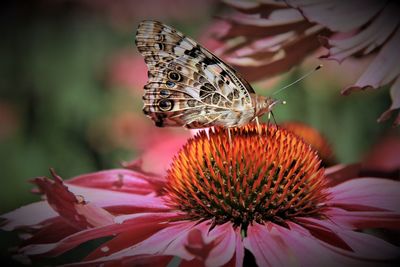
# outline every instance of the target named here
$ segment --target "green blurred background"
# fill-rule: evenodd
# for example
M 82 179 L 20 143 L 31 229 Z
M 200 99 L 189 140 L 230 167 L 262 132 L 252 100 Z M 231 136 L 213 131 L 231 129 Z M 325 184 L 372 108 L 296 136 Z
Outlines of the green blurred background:
M 133 159 L 158 138 L 162 138 L 165 129 L 156 128 L 141 112 L 141 96 L 147 70 L 142 58 L 137 54 L 134 45 L 134 35 L 139 21 L 143 19 L 156 19 L 176 27 L 188 35 L 196 38 L 213 22 L 213 18 L 222 8 L 216 1 L 93 1 L 43 0 L 39 1 L 16 1 L 4 4 L 1 10 L 0 75 L 0 163 L 1 177 L 0 212 L 4 213 L 39 198 L 28 192 L 33 188 L 28 180 L 34 177 L 48 175 L 48 170 L 51 166 L 64 178 L 103 169 L 118 167 L 120 162 Z M 305 122 L 320 130 L 330 141 L 340 163 L 358 162 L 382 136 L 391 130 L 391 122 L 377 124 L 376 119 L 391 104 L 387 88 L 372 92 L 356 93 L 346 97 L 339 95 L 346 78 L 332 70 L 337 63 L 329 63 L 327 68 L 323 69 L 304 81 L 279 94 L 279 98 L 287 100 L 288 104 L 277 108 L 275 115 L 278 122 L 293 120 Z M 294 69 L 277 80 L 254 86 L 257 92 L 267 95 L 290 82 L 315 66 L 312 62 Z M 4 251 L 11 241 L 15 245 L 15 235 L 2 232 L 1 250 Z M 175 133 L 186 130 L 178 128 Z

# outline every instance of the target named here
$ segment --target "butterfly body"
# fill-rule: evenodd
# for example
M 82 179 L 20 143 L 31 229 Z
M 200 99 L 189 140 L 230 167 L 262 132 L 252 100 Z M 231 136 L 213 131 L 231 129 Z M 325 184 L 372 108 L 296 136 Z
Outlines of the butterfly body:
M 278 101 L 272 98 L 257 95 L 249 83 L 242 78 L 236 71 L 217 57 L 188 37 L 168 26 L 156 21 L 142 21 L 139 26 L 136 36 L 136 44 L 140 53 L 145 57 L 145 61 L 148 67 L 148 83 L 144 86 L 145 92 L 143 97 L 144 103 L 143 112 L 153 120 L 158 127 L 170 126 L 183 126 L 189 128 L 201 128 L 215 126 L 232 127 L 245 125 L 264 113 L 269 112 Z

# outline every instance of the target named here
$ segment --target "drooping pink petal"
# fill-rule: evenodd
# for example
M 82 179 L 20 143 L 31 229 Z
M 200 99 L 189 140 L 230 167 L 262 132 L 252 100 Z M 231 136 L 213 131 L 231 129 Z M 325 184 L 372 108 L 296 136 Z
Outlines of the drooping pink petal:
M 359 261 L 353 261 L 350 257 L 343 255 L 346 251 L 339 248 L 336 249 L 328 244 L 321 241 L 315 237 L 306 229 L 296 224 L 289 221 L 288 224 L 290 229 L 272 223 L 268 223 L 264 225 L 255 224 L 249 227 L 248 235 L 244 241 L 245 247 L 251 251 L 255 257 L 258 266 L 344 266 L 350 266 L 351 263 L 359 265 Z
M 236 234 L 230 222 L 220 225 L 216 226 L 210 231 L 206 232 L 208 241 L 214 245 L 205 261 L 205 266 L 222 266 L 228 262 L 232 259 L 236 249 Z
M 390 93 L 392 102 L 390 108 L 383 113 L 378 120 L 380 121 L 384 121 L 388 119 L 389 119 L 393 112 L 400 109 L 400 76 L 399 76 L 392 85 L 390 89 Z M 400 112 L 399 112 L 396 119 L 395 120 L 394 125 L 400 125 Z
M 146 224 L 142 224 L 142 227 L 140 227 L 129 230 L 124 231 L 109 241 L 103 244 L 93 251 L 86 257 L 85 257 L 84 261 L 89 261 L 97 259 L 102 257 L 107 256 L 132 246 L 141 241 L 147 238 L 152 234 L 166 226 L 161 224 L 156 224 L 151 227 L 148 226 L 152 223 Z
M 314 220 L 308 220 L 308 218 L 299 217 L 295 220 L 299 223 L 306 228 L 312 236 L 321 241 L 346 251 L 352 251 L 352 248 L 342 239 L 338 233 L 329 227 L 327 227 L 324 225 L 316 223 Z M 344 228 L 344 230 L 349 230 L 346 228 Z
M 400 27 L 381 49 L 374 59 L 369 65 L 367 69 L 354 85 L 343 90 L 342 93 L 347 94 L 354 90 L 358 90 L 368 88 L 366 87 L 378 88 L 394 80 L 398 76 L 400 75 L 400 67 L 398 63 L 400 60 L 400 53 L 398 53 L 398 48 L 400 44 Z
M 300 13 L 300 12 L 294 9 L 281 9 L 273 12 L 267 19 L 258 17 L 241 15 L 239 14 L 232 17 L 232 15 L 226 18 L 225 19 L 236 26 L 230 28 L 223 38 L 230 38 L 244 35 L 248 38 L 252 38 L 272 36 L 283 32 L 294 31 L 300 31 L 307 27 L 305 27 L 303 18 Z M 265 29 L 268 28 L 272 31 L 265 32 Z
M 121 267 L 144 266 L 159 267 L 163 267 L 167 266 L 171 261 L 173 257 L 172 256 L 154 255 L 141 255 L 137 256 L 130 257 L 122 258 L 107 262 L 102 265 L 102 264 L 84 261 L 85 262 L 79 262 L 68 264 L 62 265 L 65 267 L 86 267 L 109 266 Z
M 387 210 L 400 212 L 400 193 L 400 183 L 391 180 L 375 178 L 361 178 L 357 179 L 353 179 L 330 188 L 328 190 L 331 194 L 332 198 L 327 203 L 327 205 L 344 207 L 351 210 L 353 205 L 356 209 L 358 206 L 367 206 L 379 209 L 387 209 Z
M 242 267 L 244 259 L 244 246 L 240 231 L 239 227 L 238 229 L 237 227 L 235 234 L 236 232 L 236 239 L 235 258 L 235 267 Z
M 59 241 L 62 239 L 79 231 L 79 228 L 74 227 L 66 221 L 60 216 L 47 220 L 41 223 L 41 228 L 39 228 L 29 236 L 30 237 L 22 242 L 21 247 L 28 246 L 26 245 L 33 244 L 54 243 Z
M 273 1 L 264 1 L 259 3 L 249 4 L 245 1 L 227 1 L 225 2 L 239 12 L 224 18 L 230 26 L 228 30 L 219 34 L 219 39 L 225 41 L 225 46 L 220 46 L 217 53 L 230 63 L 249 81 L 264 79 L 278 74 L 288 70 L 299 62 L 309 53 L 310 53 L 320 46 L 317 36 L 325 31 L 324 27 L 308 22 L 297 9 L 289 7 L 284 3 L 277 3 Z
M 196 266 L 196 262 L 198 263 L 203 262 L 207 266 L 221 266 L 229 262 L 232 258 L 235 252 L 236 245 L 236 236 L 230 223 L 223 226 L 216 226 L 216 228 L 220 227 L 220 229 L 214 229 L 209 232 L 210 222 L 203 223 L 196 225 L 196 222 L 188 222 L 178 222 L 170 225 L 161 230 L 139 243 L 129 247 L 121 248 L 113 247 L 113 240 L 106 243 L 94 252 L 93 256 L 88 257 L 84 263 L 90 263 L 113 262 L 123 258 L 127 259 L 139 255 L 150 255 L 158 254 L 179 256 L 183 261 L 182 266 L 192 263 Z M 123 239 L 125 244 L 129 243 L 129 239 L 121 236 L 118 241 Z M 99 257 L 102 253 L 104 257 Z M 117 246 L 120 243 L 116 242 Z
M 348 254 L 355 258 L 359 258 L 365 260 L 395 260 L 400 254 L 400 248 L 393 245 L 383 240 L 372 235 L 354 231 L 350 229 L 343 228 L 332 222 L 328 220 L 322 220 L 311 218 L 302 218 L 298 220 L 300 220 L 307 229 L 314 233 L 317 238 L 319 233 L 315 233 L 315 226 L 319 226 L 321 230 L 322 229 L 329 229 L 333 233 L 334 233 L 344 241 L 351 250 L 350 252 L 355 255 Z M 320 238 L 317 239 L 321 240 Z
M 142 214 L 138 214 L 129 218 L 122 216 L 123 218 L 116 217 L 115 219 L 116 223 L 108 225 L 83 230 L 68 236 L 56 243 L 40 244 L 34 244 L 23 247 L 19 252 L 29 255 L 37 255 L 56 256 L 68 251 L 85 242 L 103 237 L 116 235 L 127 232 L 137 233 L 131 236 L 133 242 L 136 240 L 144 239 L 143 233 L 153 233 L 159 230 L 160 227 L 166 227 L 169 225 L 160 223 L 177 217 L 177 215 L 173 213 L 144 213 Z
M 172 256 L 154 255 L 139 255 L 141 256 L 130 257 L 126 259 L 122 259 L 116 262 L 115 266 L 124 266 L 128 267 L 137 266 L 146 266 L 163 267 L 168 266 L 168 265 L 171 261 L 173 257 Z
M 196 261 L 203 262 L 209 257 L 210 252 L 214 245 L 212 242 L 206 242 L 204 236 L 203 238 L 206 225 L 202 224 L 199 229 L 197 226 L 189 231 L 187 236 L 186 243 L 184 247 L 187 251 L 188 252 L 194 256 Z
M 284 7 L 286 7 L 286 4 L 281 2 L 274 1 L 270 1 L 266 0 L 261 2 L 252 2 L 244 0 L 223 0 L 224 3 L 241 11 L 242 12 L 250 14 L 257 13 L 268 14 L 273 10 L 278 9 Z M 264 4 L 268 3 L 268 5 Z
M 235 65 L 235 68 L 247 78 L 245 79 L 252 81 L 266 78 L 266 73 L 268 73 L 268 78 L 288 70 L 302 60 L 307 55 L 316 49 L 319 45 L 316 37 L 322 32 L 323 28 L 314 28 L 314 30 L 300 36 L 294 40 L 286 43 L 282 48 L 281 52 L 276 52 L 273 57 L 262 58 L 258 60 L 250 59 L 248 57 L 236 58 L 225 57 L 228 61 Z
M 330 208 L 325 211 L 326 217 L 333 218 L 335 222 L 341 225 L 346 226 L 350 228 L 363 229 L 373 228 L 400 229 L 400 215 L 398 212 L 376 211 L 349 211 L 339 208 Z
M 335 38 L 335 35 L 329 38 L 327 46 L 329 49 L 329 55 L 323 57 L 341 62 L 346 58 L 355 54 L 367 54 L 375 48 L 380 46 L 392 35 L 400 21 L 400 17 L 397 15 L 398 11 L 396 7 L 389 5 L 382 12 L 379 16 L 375 19 L 364 29 L 358 32 L 351 34 L 347 37 L 343 38 Z M 338 36 L 342 35 L 344 34 L 340 34 Z
M 318 23 L 328 28 L 333 31 L 344 32 L 350 31 L 362 26 L 370 20 L 386 5 L 386 1 L 364 0 L 342 1 L 338 2 L 327 0 L 312 1 L 308 0 L 304 0 L 300 1 L 296 0 L 289 0 L 288 2 L 290 6 L 299 8 L 304 15 L 309 21 Z
M 276 232 L 284 238 L 287 249 L 291 251 L 292 265 L 305 266 L 341 266 L 344 257 L 337 255 L 332 251 L 326 247 L 321 245 L 322 244 L 305 229 L 294 223 L 288 222 L 290 229 L 283 227 L 279 226 L 275 226 Z
M 166 255 L 173 255 L 189 261 L 194 259 L 193 255 L 186 251 L 184 246 L 186 242 L 188 233 L 197 222 L 182 221 L 184 222 L 177 222 L 174 224 L 165 224 L 165 228 L 155 233 L 146 239 L 134 245 L 97 259 L 88 261 L 84 261 L 84 263 L 97 263 L 110 262 L 124 258 L 133 257 L 139 255 L 155 255 L 159 254 Z
M 153 192 L 154 190 L 150 183 L 148 182 L 152 178 L 147 176 L 142 173 L 130 170 L 124 169 L 111 169 L 113 170 L 108 170 L 91 173 L 78 176 L 67 180 L 65 183 L 79 186 L 84 187 L 103 189 L 114 191 L 130 193 L 137 194 L 147 194 Z
M 231 223 L 226 223 L 223 225 L 218 225 L 211 229 L 210 230 L 211 225 L 210 221 L 206 221 L 194 226 L 186 235 L 182 235 L 180 239 L 174 240 L 169 247 L 165 251 L 183 258 L 182 256 L 175 254 L 183 248 L 190 255 L 196 259 L 204 262 L 205 266 L 221 266 L 230 261 L 234 254 L 235 250 L 235 234 Z M 186 254 L 181 252 L 183 256 Z M 188 258 L 184 258 L 185 260 L 189 260 Z
M 280 226 L 276 226 L 277 230 L 284 236 L 288 247 L 293 251 L 300 266 L 375 266 L 379 263 L 373 260 L 379 260 L 373 256 L 369 258 L 362 249 L 362 244 L 356 244 L 361 246 L 359 247 L 355 246 L 356 251 L 348 251 L 328 244 L 312 236 L 308 230 L 297 224 L 292 222 L 288 222 L 289 229 Z M 355 245 L 350 238 L 343 236 L 339 236 L 350 245 Z M 380 261 L 378 266 L 391 266 L 393 262 Z M 391 250 L 390 255 L 393 251 L 393 247 L 390 244 L 385 242 Z M 338 234 L 341 232 L 334 231 Z
M 36 225 L 46 220 L 57 217 L 58 213 L 51 208 L 48 203 L 44 201 L 39 201 L 41 202 L 36 202 L 19 208 L 6 214 L 2 214 L 0 218 L 5 219 L 0 228 L 7 231 L 11 231 L 21 227 L 26 226 Z
M 258 266 L 278 266 L 290 266 L 295 265 L 296 260 L 292 251 L 286 246 L 285 241 L 285 236 L 280 234 L 276 231 L 276 227 L 271 223 L 267 223 L 263 225 L 256 223 L 249 226 L 247 232 L 247 236 L 244 240 L 244 247 L 251 251 L 255 258 Z

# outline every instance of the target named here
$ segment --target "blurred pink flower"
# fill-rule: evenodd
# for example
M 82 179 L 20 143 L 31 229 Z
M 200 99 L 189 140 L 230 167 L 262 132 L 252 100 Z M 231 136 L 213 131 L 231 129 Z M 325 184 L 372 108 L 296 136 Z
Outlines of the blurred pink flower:
M 107 151 L 119 148 L 140 151 L 148 150 L 148 148 L 160 142 L 164 142 L 175 138 L 175 137 L 183 140 L 190 136 L 190 132 L 179 128 L 167 128 L 155 129 L 151 120 L 139 114 L 130 112 L 122 112 L 92 121 L 88 129 L 88 138 L 90 143 L 93 148 L 102 151 Z
M 260 79 L 283 72 L 298 64 L 309 54 L 317 50 L 321 45 L 329 49 L 329 53 L 320 57 L 341 62 L 350 57 L 373 57 L 366 69 L 354 84 L 343 89 L 341 93 L 346 94 L 356 90 L 363 90 L 369 88 L 377 89 L 386 85 L 391 85 L 390 93 L 392 100 L 392 106 L 380 116 L 379 121 L 388 120 L 394 111 L 400 109 L 400 53 L 398 47 L 400 47 L 400 5 L 395 1 L 362 0 L 352 1 L 310 0 L 277 2 L 273 1 L 262 1 L 250 2 L 242 0 L 225 0 L 224 2 L 237 11 L 232 15 L 223 17 L 228 26 L 216 33 L 219 39 L 226 43 L 215 52 L 223 56 L 250 80 Z M 393 124 L 400 125 L 400 113 Z M 365 63 L 361 61 L 357 68 L 363 68 Z
M 125 51 L 121 51 L 112 58 L 109 69 L 109 74 L 110 82 L 114 85 L 126 87 L 134 91 L 138 91 L 142 92 L 143 85 L 146 84 L 147 78 L 147 69 L 142 57 L 140 57 L 136 51 L 127 50 Z
M 65 181 L 52 171 L 53 180 L 42 177 L 33 181 L 45 197 L 43 201 L 28 205 L 1 216 L 4 220 L 3 230 L 25 230 L 24 240 L 19 249 L 20 256 L 57 256 L 73 249 L 85 242 L 102 237 L 111 237 L 79 262 L 72 263 L 71 266 L 93 266 L 101 264 L 116 266 L 166 266 L 177 256 L 180 260 L 174 262 L 180 266 L 240 266 L 252 264 L 249 252 L 253 255 L 258 266 L 347 266 L 352 265 L 368 266 L 387 265 L 399 258 L 399 248 L 377 237 L 359 231 L 376 227 L 397 230 L 400 226 L 400 183 L 386 179 L 360 178 L 329 185 L 316 153 L 306 143 L 286 130 L 263 126 L 261 138 L 256 126 L 250 125 L 243 128 L 234 128 L 232 143 L 228 143 L 227 132 L 223 129 L 215 129 L 207 134 L 203 131 L 187 143 L 174 158 L 166 176 L 151 175 L 128 169 L 117 169 L 87 174 Z M 166 151 L 159 149 L 152 160 L 154 165 L 163 164 L 157 156 L 170 154 L 175 148 L 168 147 Z M 333 174 L 335 170 L 327 169 L 326 173 Z M 272 153 L 265 153 L 266 146 Z
M 369 172 L 375 175 L 384 175 L 389 177 L 393 177 L 398 180 L 400 180 L 400 137 L 397 133 L 392 133 L 386 136 L 385 136 L 374 145 L 369 153 L 368 152 L 363 161 L 362 168 L 365 173 Z

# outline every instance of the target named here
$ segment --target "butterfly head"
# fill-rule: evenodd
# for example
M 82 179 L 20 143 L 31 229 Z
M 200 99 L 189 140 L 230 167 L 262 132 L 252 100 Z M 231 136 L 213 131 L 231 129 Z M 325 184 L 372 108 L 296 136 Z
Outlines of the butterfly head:
M 263 115 L 263 114 L 271 112 L 275 105 L 280 104 L 286 104 L 286 101 L 275 99 L 271 97 L 257 96 L 256 101 L 256 110 L 255 115 L 258 117 Z

